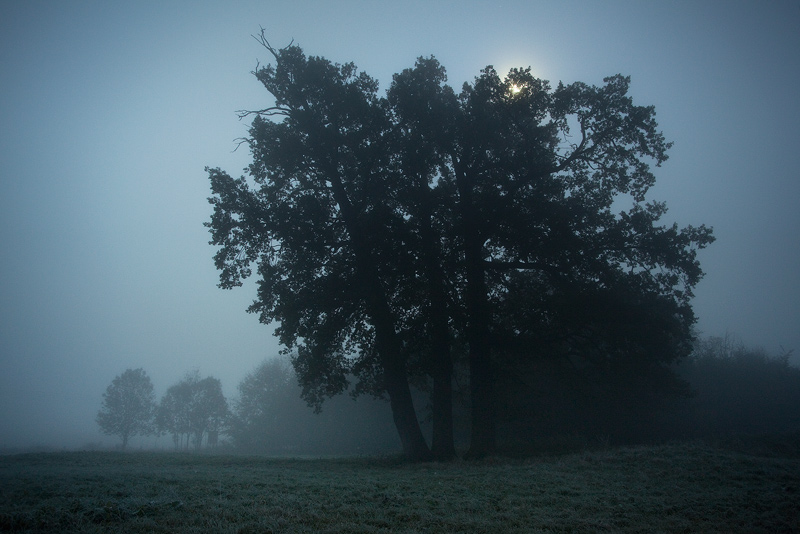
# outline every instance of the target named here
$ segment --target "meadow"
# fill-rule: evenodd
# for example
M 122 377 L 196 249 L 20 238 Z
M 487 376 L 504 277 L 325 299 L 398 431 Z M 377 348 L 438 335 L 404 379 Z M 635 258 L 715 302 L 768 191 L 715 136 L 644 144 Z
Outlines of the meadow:
M 727 532 L 800 532 L 800 444 L 795 440 L 730 441 L 726 443 L 684 442 L 644 447 L 617 448 L 524 458 L 491 458 L 475 462 L 409 464 L 396 457 L 365 458 L 289 459 L 204 454 L 91 452 L 40 453 L 0 456 L 0 530 L 20 532 L 213 532 L 226 533 L 307 532 L 349 533 L 414 532 Z

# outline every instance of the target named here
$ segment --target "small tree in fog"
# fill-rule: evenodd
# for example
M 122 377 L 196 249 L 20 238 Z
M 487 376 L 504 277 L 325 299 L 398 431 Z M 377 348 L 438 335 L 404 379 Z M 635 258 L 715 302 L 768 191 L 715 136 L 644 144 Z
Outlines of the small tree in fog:
M 287 431 L 287 426 L 291 426 L 292 421 L 305 414 L 305 404 L 301 399 L 296 376 L 288 361 L 280 358 L 273 358 L 262 363 L 253 371 L 246 376 L 238 386 L 239 396 L 233 404 L 233 414 L 229 431 L 237 446 L 245 448 L 266 447 L 274 450 L 280 449 L 294 438 Z
M 170 387 L 162 398 L 157 410 L 156 419 L 156 426 L 160 432 L 172 434 L 176 450 L 183 448 L 183 441 L 185 436 L 188 444 L 189 426 L 189 406 L 191 393 L 189 384 L 184 380 Z
M 195 448 L 199 449 L 202 443 L 203 436 L 208 432 L 219 432 L 228 418 L 228 409 L 227 402 L 222 392 L 221 383 L 219 379 L 208 377 L 194 383 L 190 415 L 190 428 Z
M 189 438 L 198 450 L 202 444 L 203 436 L 208 432 L 220 432 L 228 416 L 227 402 L 222 392 L 220 379 L 209 377 L 201 380 L 197 371 L 189 374 L 181 381 L 168 389 L 159 406 L 156 421 L 159 430 L 173 434 L 176 448 L 188 447 Z
M 312 403 L 308 404 L 301 396 L 302 387 L 288 357 L 275 357 L 262 362 L 239 383 L 237 397 L 232 404 L 232 415 L 226 431 L 239 452 L 280 455 L 291 454 L 377 454 L 396 450 L 399 444 L 390 416 L 390 408 L 384 400 L 362 396 L 357 400 L 351 395 L 341 395 L 327 401 L 324 412 Z
M 129 369 L 115 378 L 104 393 L 102 406 L 97 415 L 96 420 L 102 431 L 108 435 L 116 435 L 122 437 L 122 450 L 126 448 L 130 437 L 137 434 L 146 435 L 153 433 L 153 418 L 155 410 L 155 398 L 151 381 L 149 377 L 143 369 L 139 368 L 135 370 Z

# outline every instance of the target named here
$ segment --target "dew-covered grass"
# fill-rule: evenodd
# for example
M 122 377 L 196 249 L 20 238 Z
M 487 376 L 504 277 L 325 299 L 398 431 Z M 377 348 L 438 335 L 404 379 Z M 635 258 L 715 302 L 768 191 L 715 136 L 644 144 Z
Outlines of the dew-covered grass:
M 697 442 L 597 451 L 522 459 L 491 458 L 478 462 L 408 464 L 396 458 L 298 459 L 181 454 L 88 452 L 31 454 L 0 457 L 0 530 L 27 532 L 212 532 L 251 533 L 274 532 L 467 532 L 748 532 L 800 532 L 800 455 L 777 448 L 713 446 Z

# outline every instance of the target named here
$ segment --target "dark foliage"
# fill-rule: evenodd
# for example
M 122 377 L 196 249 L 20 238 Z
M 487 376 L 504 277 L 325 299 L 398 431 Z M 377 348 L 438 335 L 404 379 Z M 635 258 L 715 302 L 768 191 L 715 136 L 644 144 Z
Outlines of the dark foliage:
M 789 364 L 789 352 L 771 356 L 762 350 L 748 348 L 727 338 L 712 338 L 698 340 L 690 356 L 674 366 L 674 373 L 636 368 L 604 368 L 585 362 L 581 364 L 565 359 L 538 360 L 523 373 L 508 373 L 501 377 L 504 388 L 500 429 L 500 448 L 508 452 L 527 452 L 565 448 L 573 449 L 596 444 L 634 444 L 679 439 L 740 439 L 748 436 L 789 435 L 800 434 L 800 369 Z
M 489 66 L 457 95 L 446 83 L 445 69 L 433 58 L 420 58 L 414 67 L 395 75 L 385 98 L 378 97 L 378 83 L 351 64 L 341 65 L 303 53 L 297 45 L 275 50 L 261 33 L 260 40 L 275 62 L 254 73 L 274 99 L 275 105 L 241 115 L 254 117 L 247 141 L 254 156 L 246 177 L 235 179 L 219 169 L 209 169 L 214 210 L 209 226 L 222 288 L 236 287 L 258 267 L 258 294 L 251 308 L 265 322 L 278 321 L 280 342 L 297 353 L 293 361 L 306 400 L 314 406 L 350 388 L 388 398 L 403 449 L 410 459 L 451 458 L 454 453 L 454 371 L 459 365 L 467 371 L 471 414 L 470 457 L 494 452 L 499 420 L 508 416 L 500 390 L 506 375 L 525 374 L 546 362 L 567 362 L 584 370 L 579 375 L 593 384 L 594 396 L 613 396 L 619 405 L 641 404 L 652 389 L 676 389 L 669 366 L 690 352 L 694 317 L 690 304 L 693 289 L 703 275 L 695 254 L 714 240 L 709 228 L 658 224 L 666 205 L 645 199 L 656 179 L 650 167 L 666 161 L 669 144 L 658 130 L 653 107 L 636 106 L 627 94 L 630 80 L 620 75 L 608 77 L 600 88 L 579 83 L 554 87 L 523 69 L 512 69 L 504 80 Z M 432 415 L 432 447 L 425 442 L 413 404 L 410 382 L 430 383 Z
M 729 337 L 723 338 L 713 337 L 700 341 L 692 356 L 680 365 L 679 373 L 690 385 L 695 395 L 686 403 L 678 406 L 686 415 L 672 422 L 676 434 L 691 437 L 716 437 L 795 433 L 800 432 L 800 369 L 789 364 L 790 350 L 772 356 L 762 349 L 749 348 Z

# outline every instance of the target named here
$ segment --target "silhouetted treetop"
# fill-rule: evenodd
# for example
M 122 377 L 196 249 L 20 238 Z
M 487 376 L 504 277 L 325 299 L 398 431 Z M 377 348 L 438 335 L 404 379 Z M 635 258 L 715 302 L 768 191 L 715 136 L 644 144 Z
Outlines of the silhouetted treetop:
M 385 97 L 378 96 L 378 83 L 350 63 L 338 64 L 305 53 L 295 44 L 276 50 L 261 33 L 259 39 L 275 61 L 253 73 L 274 98 L 274 105 L 240 115 L 253 117 L 247 141 L 254 157 L 245 177 L 234 179 L 220 169 L 209 169 L 214 210 L 209 226 L 222 288 L 236 287 L 258 267 L 258 296 L 250 308 L 264 323 L 278 321 L 277 334 L 287 349 L 298 347 L 294 363 L 306 399 L 313 404 L 345 390 L 354 377 L 357 390 L 388 396 L 406 453 L 414 459 L 430 458 L 409 393 L 409 380 L 429 379 L 432 383 L 433 457 L 452 457 L 452 378 L 455 361 L 469 367 L 473 457 L 493 451 L 496 420 L 496 375 L 502 367 L 541 357 L 577 357 L 640 362 L 639 368 L 664 366 L 691 350 L 692 290 L 703 275 L 695 254 L 714 240 L 710 228 L 659 224 L 667 206 L 646 197 L 655 180 L 653 169 L 666 161 L 669 144 L 657 127 L 654 108 L 635 105 L 628 94 L 630 78 L 612 75 L 599 87 L 579 83 L 551 85 L 525 69 L 512 69 L 504 79 L 490 66 L 457 94 L 448 84 L 444 67 L 433 57 L 417 59 L 414 67 L 395 75 Z

